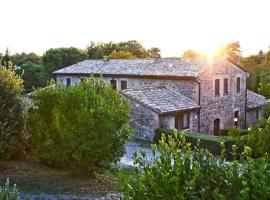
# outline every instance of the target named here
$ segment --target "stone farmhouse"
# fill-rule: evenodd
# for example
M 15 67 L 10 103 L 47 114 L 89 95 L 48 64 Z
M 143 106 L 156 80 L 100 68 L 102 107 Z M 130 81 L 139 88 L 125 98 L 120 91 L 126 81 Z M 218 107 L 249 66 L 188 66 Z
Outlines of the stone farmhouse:
M 192 58 L 164 58 L 119 60 L 86 60 L 54 72 L 58 84 L 63 84 L 67 86 L 75 84 L 91 75 L 98 78 L 102 77 L 107 84 L 111 84 L 114 89 L 119 90 L 125 98 L 129 100 L 132 106 L 132 118 L 131 125 L 134 130 L 134 134 L 136 138 L 152 140 L 156 129 L 161 127 L 180 130 L 213 134 L 214 135 L 219 135 L 221 129 L 226 129 L 234 125 L 241 128 L 246 128 L 250 125 L 258 122 L 259 118 L 263 113 L 262 107 L 270 102 L 262 96 L 246 89 L 246 81 L 249 75 L 245 70 L 240 67 L 233 64 L 224 57 L 211 62 L 204 59 Z

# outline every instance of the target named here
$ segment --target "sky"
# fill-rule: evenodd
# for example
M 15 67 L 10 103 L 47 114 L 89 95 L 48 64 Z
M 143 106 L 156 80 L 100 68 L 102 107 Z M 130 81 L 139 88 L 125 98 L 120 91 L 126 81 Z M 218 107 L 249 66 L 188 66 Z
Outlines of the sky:
M 85 48 L 90 41 L 101 42 L 117 42 L 129 40 L 136 40 L 142 43 L 146 48 L 157 47 L 161 49 L 162 57 L 180 56 L 186 50 L 191 49 L 202 53 L 211 55 L 222 45 L 235 41 L 239 41 L 241 45 L 244 56 L 257 53 L 260 49 L 267 51 L 270 44 L 270 0 L 0 0 L 0 17 L 1 21 L 0 26 L 0 52 L 4 52 L 7 46 L 12 53 L 19 52 L 34 52 L 40 55 L 50 48 L 65 47 L 73 46 L 79 48 Z

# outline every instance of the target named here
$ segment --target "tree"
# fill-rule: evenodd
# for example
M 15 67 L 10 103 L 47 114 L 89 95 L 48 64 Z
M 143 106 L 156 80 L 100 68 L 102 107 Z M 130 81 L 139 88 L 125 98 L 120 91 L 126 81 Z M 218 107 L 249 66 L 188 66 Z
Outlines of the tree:
M 30 53 L 28 54 L 24 53 L 18 54 L 20 53 L 17 53 L 13 55 L 12 61 L 14 65 L 20 66 L 25 63 L 28 62 L 30 62 L 34 64 L 38 64 L 41 65 L 42 63 L 42 61 L 41 56 L 38 55 L 34 53 Z
M 66 168 L 74 173 L 92 175 L 99 169 L 107 166 L 118 161 L 124 153 L 125 148 L 124 146 L 130 134 L 129 121 L 130 117 L 129 112 L 130 112 L 129 103 L 121 97 L 121 95 L 103 82 L 92 79 L 89 79 L 71 87 L 64 87 L 60 85 L 55 87 L 47 87 L 34 92 L 35 107 L 29 113 L 29 118 L 28 125 L 32 140 L 32 146 L 39 156 L 40 160 L 45 163 L 51 165 Z
M 260 81 L 258 91 L 259 93 L 269 99 L 270 99 L 270 70 L 267 70 L 266 72 L 266 70 L 260 74 Z
M 237 64 L 239 63 L 241 56 L 241 47 L 239 42 L 237 41 L 238 42 L 234 42 L 230 43 L 223 47 L 218 51 L 216 56 L 226 56 L 228 59 L 229 60 L 234 63 Z
M 129 52 L 134 56 L 138 58 L 143 58 L 156 57 L 160 56 L 160 51 L 159 49 L 154 47 L 148 50 L 145 49 L 142 44 L 138 42 L 135 40 L 128 40 L 130 41 L 115 43 L 111 42 L 105 43 L 99 43 L 91 42 L 87 48 L 86 50 L 88 55 L 89 60 L 90 59 L 102 59 L 102 58 L 110 55 L 114 51 L 118 52 L 120 51 Z
M 127 51 L 118 51 L 114 50 L 108 57 L 108 59 L 132 59 L 136 57 L 134 56 L 129 52 Z
M 7 48 L 4 56 L 2 56 L 0 64 L 1 67 L 1 65 L 7 68 L 13 69 L 12 61 L 12 57 L 8 48 Z
M 250 75 L 247 80 L 247 88 L 253 91 L 258 92 L 259 85 L 260 81 L 261 74 L 264 73 L 265 70 L 267 70 L 265 64 L 265 54 L 260 50 L 257 55 L 253 55 L 246 57 L 241 57 L 240 62 L 239 64 L 248 71 Z
M 270 68 L 270 47 L 269 45 L 269 50 L 266 55 L 265 62 L 265 66 L 269 68 Z
M 25 143 L 27 139 L 27 135 L 25 131 L 25 115 L 22 97 L 23 85 L 22 87 L 23 80 L 10 69 L 6 69 L 4 66 L 0 66 L 0 89 L 1 93 L 0 98 L 0 159 L 8 159 L 14 157 L 21 157 L 24 153 L 25 147 Z
M 24 88 L 25 93 L 28 93 L 33 91 L 33 88 L 43 87 L 46 86 L 46 77 L 44 73 L 44 69 L 43 65 L 39 64 L 32 63 L 31 61 L 27 61 L 19 66 L 16 70 L 16 73 L 20 75 L 24 81 Z
M 184 52 L 182 56 L 182 57 L 187 58 L 196 58 L 200 57 L 200 54 L 192 50 L 188 50 Z
M 53 77 L 52 73 L 56 70 L 74 64 L 83 60 L 86 59 L 87 55 L 84 51 L 73 47 L 69 47 L 71 48 L 53 48 L 48 50 L 43 54 L 42 59 L 44 67 L 44 70 L 47 76 L 47 80 L 51 79 Z
M 153 47 L 149 49 L 148 50 L 148 54 L 149 54 L 151 58 L 161 58 L 161 53 L 160 55 L 161 50 L 159 48 Z

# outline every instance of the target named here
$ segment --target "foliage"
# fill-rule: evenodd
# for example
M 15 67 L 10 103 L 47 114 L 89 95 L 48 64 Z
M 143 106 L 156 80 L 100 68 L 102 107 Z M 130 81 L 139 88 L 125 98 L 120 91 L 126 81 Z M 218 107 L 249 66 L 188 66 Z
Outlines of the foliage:
M 187 58 L 194 58 L 192 57 L 196 58 L 200 57 L 200 54 L 192 50 L 188 50 L 184 52 L 182 56 L 182 57 Z
M 232 137 L 239 137 L 241 134 L 241 129 L 238 128 L 233 126 L 234 127 L 230 127 L 228 130 L 228 135 Z
M 8 48 L 7 48 L 5 52 L 5 55 L 3 56 L 1 56 L 0 62 L 0 66 L 5 66 L 3 67 L 8 68 L 12 69 L 12 57 L 10 52 Z
M 24 145 L 26 141 L 27 137 L 25 130 L 25 117 L 22 98 L 21 94 L 23 89 L 22 86 L 22 79 L 12 71 L 0 65 L 0 94 L 1 92 L 0 99 L 0 159 L 8 159 L 12 157 L 16 157 L 22 155 L 24 151 Z
M 132 59 L 136 57 L 134 56 L 129 52 L 127 51 L 118 51 L 114 50 L 108 57 L 108 59 Z
M 232 62 L 236 64 L 240 62 L 239 61 L 241 57 L 241 47 L 239 42 L 237 41 L 235 42 L 233 42 L 226 45 L 222 47 L 221 48 L 217 53 L 217 56 L 225 56 Z
M 74 64 L 83 60 L 86 59 L 87 55 L 84 51 L 73 47 L 69 47 L 71 48 L 52 48 L 48 50 L 43 54 L 42 59 L 44 67 L 44 71 L 46 72 L 47 76 L 47 80 L 49 80 L 52 78 L 52 74 L 55 70 Z
M 243 200 L 262 199 L 270 199 L 269 164 L 269 158 L 267 156 L 254 160 L 250 157 L 251 149 L 247 146 L 241 156 L 241 161 L 226 162 L 224 158 L 224 143 L 220 144 L 223 148 L 221 157 L 216 157 L 204 149 L 195 148 L 191 151 L 191 144 L 187 142 L 184 134 L 179 134 L 175 131 L 173 135 L 168 137 L 167 143 L 164 135 L 158 146 L 154 145 L 152 147 L 153 163 L 144 162 L 146 154 L 143 150 L 139 156 L 135 151 L 134 156 L 134 162 L 136 166 L 137 175 L 127 179 L 124 185 L 124 199 L 153 199 L 158 200 L 169 199 L 205 199 L 209 200 L 220 199 L 239 199 Z M 234 152 L 236 151 L 236 146 L 233 146 Z M 160 151 L 160 156 L 156 153 Z
M 36 105 L 29 113 L 29 117 L 28 124 L 31 135 L 33 148 L 39 156 L 41 161 L 50 165 L 65 168 L 74 173 L 80 173 L 91 175 L 100 168 L 106 167 L 112 163 L 115 163 L 124 153 L 124 145 L 130 135 L 129 120 L 129 105 L 127 101 L 122 98 L 120 94 L 107 85 L 102 81 L 98 81 L 93 79 L 89 79 L 72 87 L 54 86 L 56 87 L 48 87 L 34 92 L 34 98 Z
M 24 53 L 19 54 L 19 53 L 14 54 L 12 57 L 12 63 L 15 65 L 20 66 L 25 63 L 30 62 L 34 64 L 38 64 L 40 65 L 42 64 L 42 60 L 40 56 L 34 53 L 33 52 L 28 54 L 23 52 Z
M 263 114 L 264 116 L 263 117 L 267 119 L 270 117 L 270 104 L 269 104 L 265 106 L 264 106 L 263 110 Z
M 148 55 L 152 58 L 161 58 L 161 50 L 160 49 L 156 47 L 153 47 L 147 50 L 148 51 Z
M 221 153 L 220 143 L 224 143 L 226 150 L 229 153 L 225 156 L 229 159 L 231 158 L 232 146 L 236 143 L 236 139 L 229 137 L 224 136 L 224 137 L 209 135 L 210 134 L 196 133 L 188 132 L 184 132 L 186 140 L 190 143 L 191 143 L 193 149 L 197 144 L 197 140 L 200 140 L 199 148 L 206 149 L 215 155 L 220 155 Z M 161 128 L 162 129 L 157 129 L 155 133 L 154 142 L 157 143 L 161 138 L 162 134 L 165 134 L 166 137 L 172 136 L 174 133 L 174 131 L 169 129 L 165 129 Z
M 265 71 L 267 70 L 265 70 L 263 74 L 262 72 L 260 75 L 260 81 L 259 85 L 258 92 L 267 98 L 270 99 L 270 70 Z
M 6 185 L 0 186 L 0 200 L 19 200 L 19 194 L 17 190 L 16 186 L 15 184 L 12 188 L 12 186 L 10 186 L 9 180 L 8 178 L 5 184 Z
M 265 69 L 265 55 L 262 51 L 258 51 L 260 52 L 256 55 L 252 55 L 247 57 L 241 57 L 240 61 L 240 65 L 244 68 L 249 72 L 249 76 L 247 80 L 247 88 L 251 90 L 257 92 L 258 87 L 259 87 L 260 78 L 261 72 L 262 74 Z
M 160 57 L 160 49 L 154 47 L 147 50 L 143 47 L 143 45 L 135 40 L 128 40 L 130 41 L 115 43 L 111 42 L 105 43 L 99 43 L 91 42 L 86 49 L 88 56 L 89 59 L 101 59 L 112 54 L 113 51 L 120 52 L 118 51 L 128 52 L 132 55 L 137 58 L 159 57 Z
M 43 66 L 39 64 L 35 64 L 30 61 L 26 61 L 28 62 L 23 63 L 16 71 L 17 74 L 21 75 L 22 79 L 24 80 L 24 84 L 25 92 L 28 93 L 32 91 L 35 86 L 35 88 L 40 87 L 44 87 L 46 84 L 45 76 L 44 72 L 44 68 Z
M 269 143 L 270 139 L 270 118 L 267 119 L 269 120 L 263 119 L 261 119 L 259 125 L 255 125 L 250 128 L 249 130 L 250 132 L 247 137 L 243 138 L 239 138 L 239 143 L 250 146 L 252 148 L 253 152 L 253 156 L 257 157 L 262 156 L 266 153 L 270 154 L 270 147 Z

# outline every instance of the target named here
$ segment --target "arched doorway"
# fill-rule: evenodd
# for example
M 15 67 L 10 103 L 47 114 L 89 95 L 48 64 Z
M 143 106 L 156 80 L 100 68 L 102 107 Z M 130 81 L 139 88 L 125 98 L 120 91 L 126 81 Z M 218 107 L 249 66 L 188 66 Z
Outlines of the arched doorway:
M 220 132 L 220 118 L 219 120 L 218 118 L 214 120 L 214 128 L 213 132 L 215 136 L 219 136 Z

